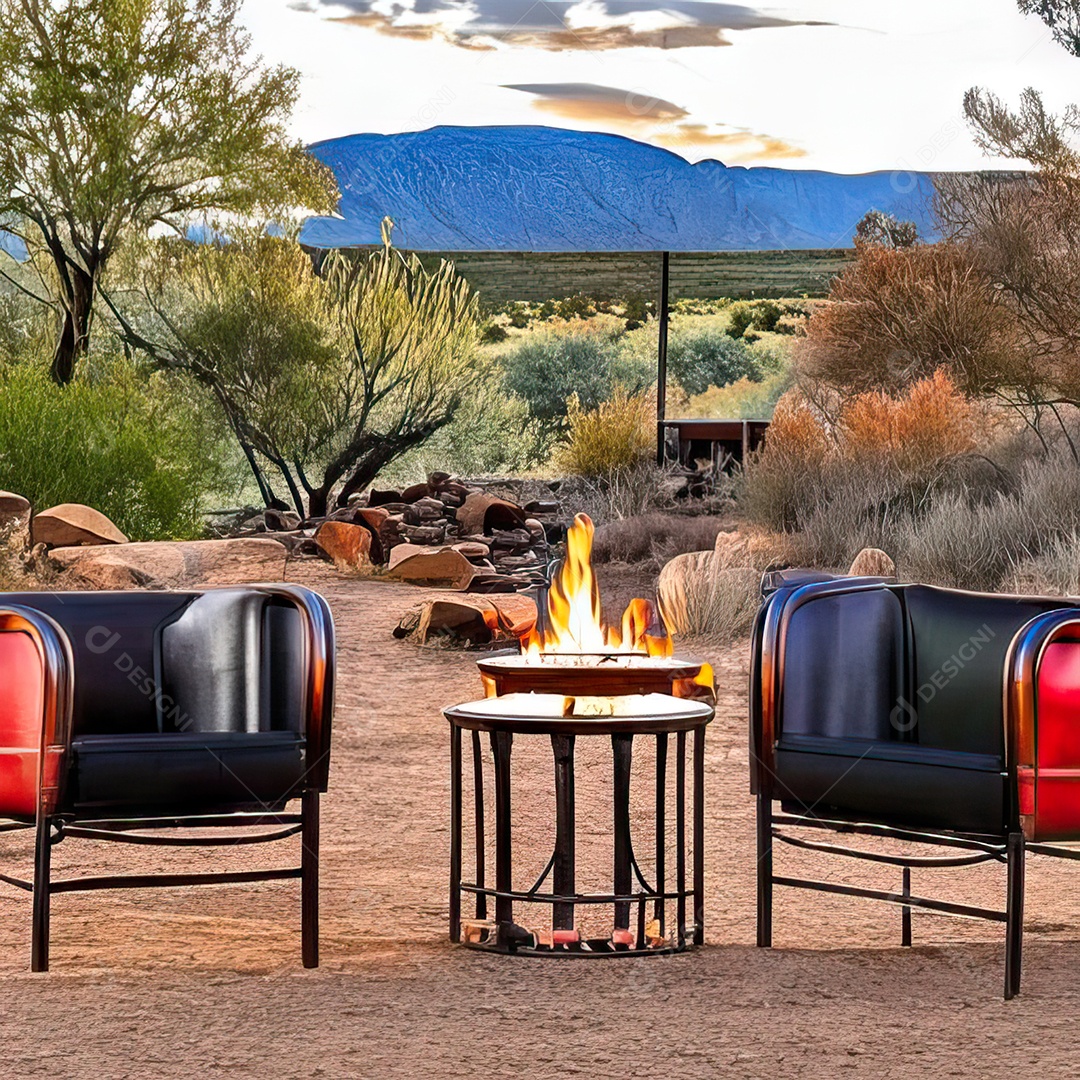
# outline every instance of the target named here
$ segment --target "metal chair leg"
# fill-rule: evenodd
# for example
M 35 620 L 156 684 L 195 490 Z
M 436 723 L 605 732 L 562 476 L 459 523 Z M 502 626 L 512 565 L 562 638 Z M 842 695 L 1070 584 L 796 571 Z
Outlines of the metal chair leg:
M 318 791 L 305 791 L 302 797 L 302 814 L 301 899 L 302 947 L 303 967 L 316 968 L 319 964 L 319 869 L 320 797 Z
M 773 852 L 772 819 L 772 797 L 765 793 L 758 793 L 757 801 L 757 947 L 768 948 L 772 946 Z
M 1023 932 L 1025 860 L 1025 840 L 1022 832 L 1009 833 L 1007 844 L 1007 888 L 1005 977 L 1004 998 L 1009 1001 L 1020 992 Z
M 34 878 L 32 898 L 32 942 L 31 971 L 44 973 L 49 967 L 51 858 L 51 819 L 41 816 L 36 827 Z

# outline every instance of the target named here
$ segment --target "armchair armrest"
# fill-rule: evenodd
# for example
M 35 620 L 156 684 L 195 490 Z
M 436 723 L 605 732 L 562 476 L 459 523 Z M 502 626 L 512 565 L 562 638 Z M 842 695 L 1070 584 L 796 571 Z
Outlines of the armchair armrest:
M 267 584 L 259 587 L 268 594 L 286 599 L 295 605 L 304 622 L 307 657 L 307 684 L 305 695 L 303 723 L 307 747 L 307 769 L 305 787 L 323 792 L 327 790 L 331 741 L 331 729 L 334 707 L 335 639 L 333 619 L 326 601 L 317 593 L 302 586 Z
M 24 634 L 30 639 L 40 664 L 41 688 L 41 716 L 37 748 L 35 805 L 34 812 L 37 817 L 52 815 L 61 807 L 68 755 L 71 743 L 74 672 L 71 646 L 66 634 L 53 619 L 42 613 L 21 605 L 0 606 L 0 634 Z

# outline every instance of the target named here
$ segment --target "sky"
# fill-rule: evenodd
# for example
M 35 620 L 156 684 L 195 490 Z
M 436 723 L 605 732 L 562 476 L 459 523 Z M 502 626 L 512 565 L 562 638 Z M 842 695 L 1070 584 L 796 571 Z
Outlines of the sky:
M 617 133 L 672 150 L 688 159 L 857 172 L 879 169 L 944 170 L 1004 167 L 1009 163 L 986 158 L 975 145 L 962 119 L 962 94 L 977 84 L 1013 101 L 1026 86 L 1037 87 L 1055 109 L 1080 100 L 1080 61 L 1056 44 L 1039 18 L 1019 15 L 1015 0 L 805 0 L 769 8 L 703 0 L 376 0 L 246 0 L 242 18 L 265 60 L 290 64 L 301 72 L 301 99 L 292 121 L 292 133 L 307 143 L 362 132 L 396 133 L 443 125 L 534 124 Z

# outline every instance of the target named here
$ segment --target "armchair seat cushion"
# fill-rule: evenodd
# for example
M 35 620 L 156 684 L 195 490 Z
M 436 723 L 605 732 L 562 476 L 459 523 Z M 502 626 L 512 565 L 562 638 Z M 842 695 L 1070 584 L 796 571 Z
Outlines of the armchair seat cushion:
M 303 735 L 290 731 L 256 732 L 158 733 L 117 736 L 85 735 L 72 742 L 73 767 L 69 777 L 69 800 L 82 817 L 89 812 L 111 813 L 121 811 L 151 815 L 208 812 L 216 808 L 277 810 L 297 793 L 305 771 L 305 745 Z

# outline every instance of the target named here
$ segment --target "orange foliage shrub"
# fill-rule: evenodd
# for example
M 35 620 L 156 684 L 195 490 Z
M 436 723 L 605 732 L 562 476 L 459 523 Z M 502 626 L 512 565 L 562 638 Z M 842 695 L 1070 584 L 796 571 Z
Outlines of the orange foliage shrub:
M 860 506 L 844 508 L 856 515 L 873 513 L 881 504 L 901 501 L 914 508 L 923 503 L 958 459 L 975 451 L 980 427 L 987 419 L 982 409 L 963 395 L 947 373 L 940 370 L 895 397 L 879 391 L 863 393 L 841 404 L 835 424 L 800 398 L 787 396 L 780 402 L 763 449 L 748 462 L 744 482 L 743 503 L 751 517 L 773 528 L 789 531 L 802 528 L 816 514 L 826 511 L 840 499 L 857 500 Z
M 796 350 L 797 369 L 807 378 L 847 392 L 883 391 L 896 393 L 943 367 L 966 394 L 977 394 L 1007 382 L 1018 355 L 1015 319 L 999 298 L 970 247 L 955 242 L 892 249 L 870 244 L 859 245 L 856 261 L 833 281 L 828 304 L 814 313 Z

